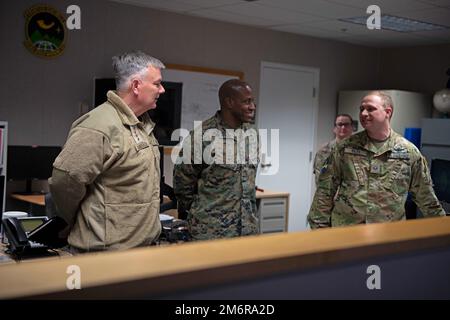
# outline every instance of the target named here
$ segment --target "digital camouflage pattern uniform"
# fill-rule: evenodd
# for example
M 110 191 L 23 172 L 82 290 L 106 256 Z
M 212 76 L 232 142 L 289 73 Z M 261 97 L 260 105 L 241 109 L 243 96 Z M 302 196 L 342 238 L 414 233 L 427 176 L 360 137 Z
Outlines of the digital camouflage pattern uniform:
M 426 161 L 419 151 L 415 146 L 400 135 L 391 130 L 391 136 L 378 150 L 368 137 L 366 131 L 358 133 L 337 144 L 335 150 L 322 169 L 314 199 L 308 217 L 311 228 L 330 227 L 401 220 L 405 218 L 404 206 L 409 191 L 414 201 L 425 216 L 444 216 L 445 214 L 433 191 L 432 184 Z
M 318 180 L 320 173 L 321 170 L 329 157 L 333 151 L 335 146 L 336 146 L 336 140 L 332 140 L 319 149 L 316 154 L 314 159 L 314 163 L 313 172 L 315 176 L 316 185 L 318 184 Z
M 234 156 L 239 148 L 245 145 L 239 145 L 236 138 L 226 138 L 226 129 L 231 129 L 223 122 L 219 111 L 216 115 L 202 123 L 202 133 L 209 129 L 217 129 L 223 136 L 224 161 L 222 165 L 216 161 L 211 164 L 205 163 L 204 159 L 200 160 L 201 164 L 194 164 L 194 152 L 193 131 L 186 139 L 191 141 L 192 151 L 192 164 L 178 164 L 174 165 L 173 183 L 174 191 L 180 206 L 189 212 L 187 219 L 191 235 L 194 240 L 203 240 L 248 235 L 257 234 L 259 230 L 259 222 L 257 218 L 255 180 L 257 168 L 257 163 L 253 164 L 248 161 L 249 140 L 245 139 L 246 156 L 244 165 L 233 161 L 234 164 L 226 164 L 226 139 L 234 148 Z M 202 141 L 202 155 L 205 148 L 211 148 L 211 141 Z M 252 128 L 251 124 L 245 123 L 239 128 L 244 131 Z M 179 157 L 184 156 L 181 151 Z

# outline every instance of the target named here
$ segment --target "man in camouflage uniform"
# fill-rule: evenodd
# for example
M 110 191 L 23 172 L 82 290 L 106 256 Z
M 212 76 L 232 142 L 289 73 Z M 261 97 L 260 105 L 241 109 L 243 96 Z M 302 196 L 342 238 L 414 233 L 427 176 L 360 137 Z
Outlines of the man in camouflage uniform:
M 353 131 L 352 120 L 351 116 L 347 114 L 339 114 L 335 120 L 335 125 L 333 131 L 335 135 L 335 139 L 329 142 L 319 149 L 316 154 L 314 160 L 314 165 L 313 172 L 315 176 L 316 185 L 317 187 L 320 172 L 326 162 L 326 161 L 333 151 L 337 143 L 348 137 L 352 135 Z
M 433 191 L 432 184 L 426 161 L 417 148 L 411 143 L 391 129 L 390 122 L 393 112 L 393 106 L 391 98 L 381 91 L 373 91 L 363 98 L 360 108 L 360 121 L 365 130 L 354 135 L 337 144 L 335 150 L 322 169 L 313 202 L 308 217 L 309 224 L 313 229 L 325 227 L 330 227 L 401 220 L 405 218 L 404 206 L 409 191 L 414 201 L 425 216 L 444 216 L 445 214 Z
M 219 97 L 221 108 L 213 117 L 203 122 L 201 128 L 196 128 L 186 139 L 174 169 L 173 180 L 173 186 L 181 211 L 188 210 L 187 218 L 190 232 L 193 240 L 202 240 L 258 234 L 259 225 L 256 213 L 256 202 L 255 179 L 258 162 L 258 139 L 256 131 L 252 124 L 256 109 L 251 87 L 245 82 L 235 79 L 224 82 L 219 90 Z M 191 158 L 181 163 L 184 153 L 192 154 Z M 201 135 L 201 145 L 196 137 L 196 129 Z M 254 133 L 250 138 L 244 138 L 247 133 Z M 215 139 L 206 139 L 212 133 Z M 186 149 L 186 142 L 190 147 Z

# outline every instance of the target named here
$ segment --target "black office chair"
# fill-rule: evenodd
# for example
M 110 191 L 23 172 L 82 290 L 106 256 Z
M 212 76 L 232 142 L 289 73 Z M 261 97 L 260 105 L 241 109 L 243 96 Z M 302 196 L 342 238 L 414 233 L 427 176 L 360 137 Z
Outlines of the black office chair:
M 61 231 L 67 227 L 67 224 L 64 219 L 58 216 L 56 207 L 52 199 L 51 193 L 46 193 L 44 197 L 45 199 L 45 211 L 48 218 L 50 219 L 46 226 L 46 230 L 42 233 L 40 241 L 52 248 L 59 248 L 64 247 L 67 243 L 67 236 L 61 237 Z
M 161 176 L 160 187 L 160 213 L 162 213 L 168 210 L 175 209 L 177 208 L 177 201 L 172 187 L 171 187 L 164 182 L 164 176 Z M 164 203 L 164 196 L 169 197 L 170 201 Z
M 164 147 L 159 145 L 160 159 L 160 213 L 162 213 L 170 209 L 174 209 L 177 207 L 177 203 L 174 192 L 172 187 L 171 187 L 165 183 L 164 168 Z M 164 196 L 166 196 L 171 200 L 168 202 L 164 203 Z

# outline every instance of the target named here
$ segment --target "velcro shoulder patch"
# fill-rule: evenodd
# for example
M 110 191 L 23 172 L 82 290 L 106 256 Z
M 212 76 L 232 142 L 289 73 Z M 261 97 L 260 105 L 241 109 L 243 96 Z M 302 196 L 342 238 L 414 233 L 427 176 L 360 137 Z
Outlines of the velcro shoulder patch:
M 410 157 L 408 150 L 408 149 L 400 144 L 398 144 L 394 146 L 390 155 L 389 158 L 396 159 L 409 159 Z
M 389 157 L 389 158 L 396 159 L 409 159 L 410 157 L 408 152 L 403 153 L 402 151 L 402 153 L 398 152 L 392 152 Z

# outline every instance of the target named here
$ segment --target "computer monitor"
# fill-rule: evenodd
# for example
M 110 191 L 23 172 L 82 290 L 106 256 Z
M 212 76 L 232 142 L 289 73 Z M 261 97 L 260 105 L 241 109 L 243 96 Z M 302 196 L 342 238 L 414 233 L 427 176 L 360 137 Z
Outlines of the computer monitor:
M 154 134 L 160 145 L 176 145 L 180 140 L 171 141 L 171 136 L 174 130 L 179 129 L 181 125 L 181 115 L 182 93 L 182 83 L 168 82 L 162 82 L 165 92 L 158 99 L 156 108 L 148 111 L 148 114 L 155 123 Z
M 116 82 L 115 78 L 95 78 L 94 81 L 94 92 L 93 107 L 95 107 L 107 101 L 107 97 L 106 95 L 109 90 L 115 90 L 116 88 Z
M 53 162 L 61 151 L 61 147 L 57 146 L 19 146 L 9 145 L 7 155 L 8 155 L 7 164 L 7 179 L 11 181 L 26 181 L 26 188 L 23 193 L 28 194 L 32 194 L 32 180 L 45 180 L 52 176 Z
M 439 201 L 443 201 L 449 203 L 450 203 L 450 160 L 438 159 L 433 159 L 431 163 L 431 177 L 433 182 L 435 194 Z
M 160 145 L 176 145 L 180 140 L 171 141 L 171 136 L 174 130 L 179 129 L 181 125 L 182 86 L 182 83 L 162 81 L 162 84 L 166 92 L 158 97 L 157 108 L 147 111 L 151 118 L 156 124 L 153 132 Z M 115 78 L 96 78 L 94 81 L 94 108 L 105 102 L 107 98 L 106 95 L 109 90 L 116 90 Z

